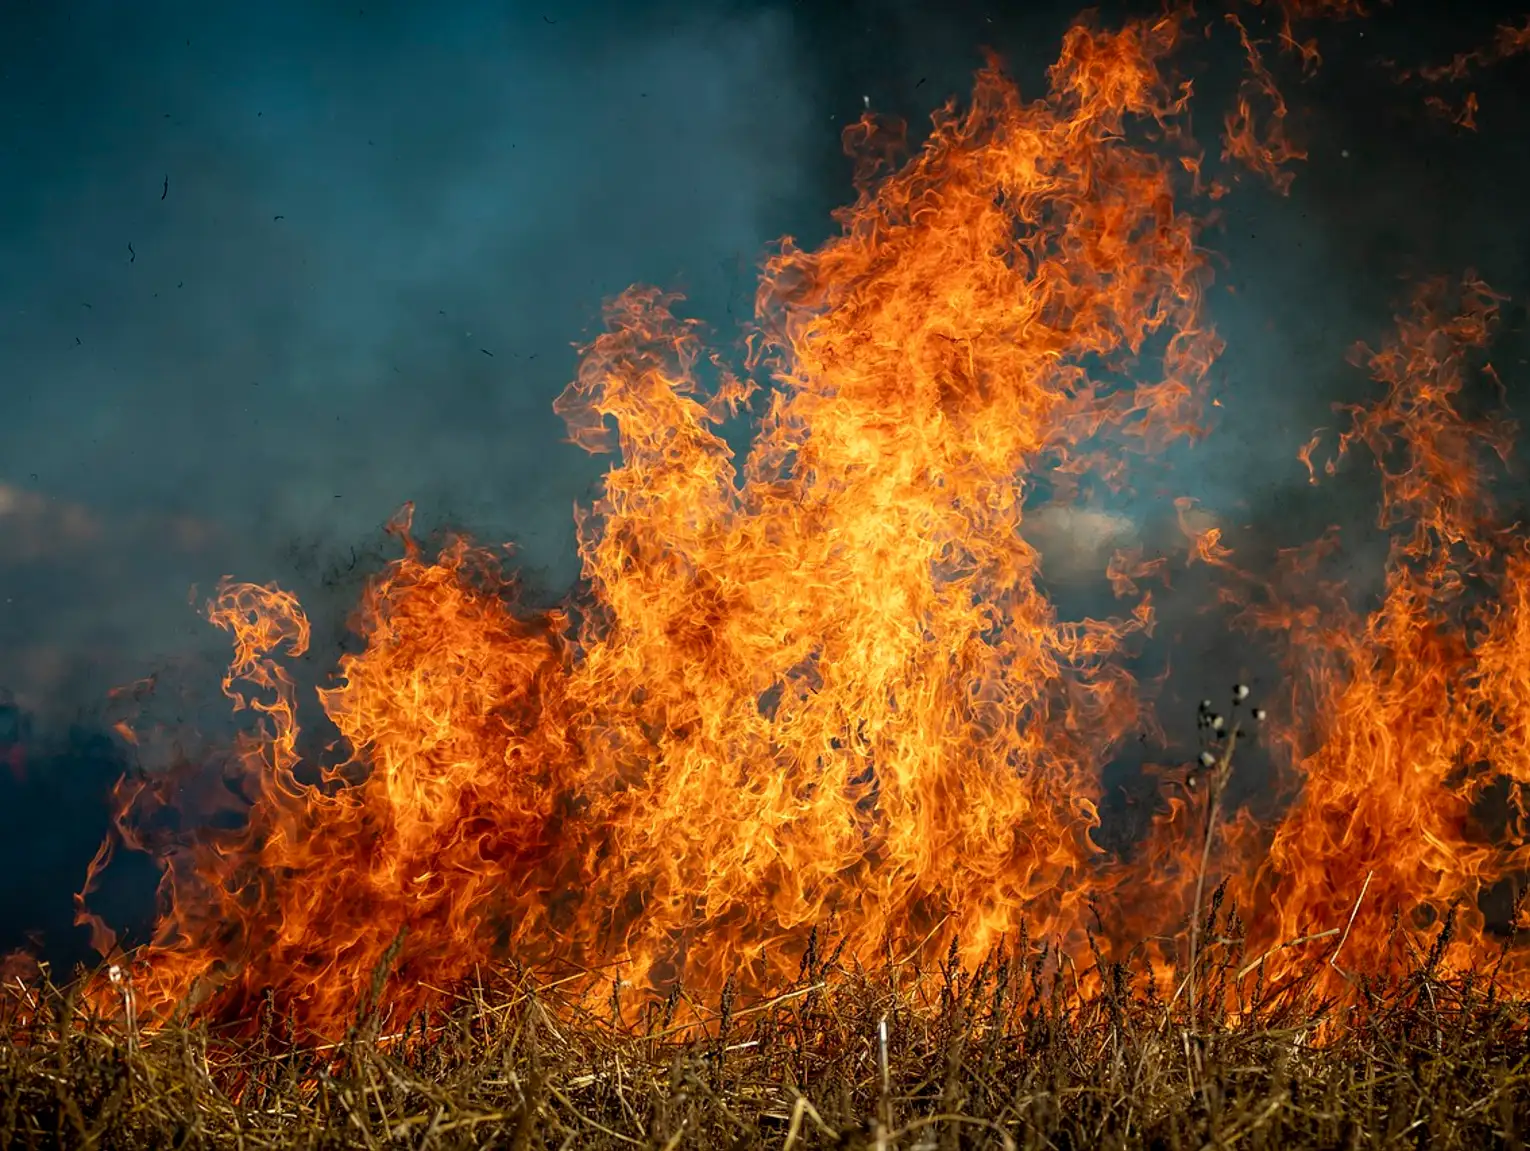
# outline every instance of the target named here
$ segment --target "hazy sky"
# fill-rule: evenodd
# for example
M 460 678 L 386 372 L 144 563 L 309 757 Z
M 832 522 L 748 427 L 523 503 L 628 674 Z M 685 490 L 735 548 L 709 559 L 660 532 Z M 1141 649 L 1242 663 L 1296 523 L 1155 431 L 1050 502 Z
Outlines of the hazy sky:
M 0 478 L 14 507 L 0 527 L 29 541 L 0 562 L 0 666 L 31 695 L 75 652 L 168 647 L 202 626 L 186 608 L 187 584 L 231 571 L 248 578 L 288 577 L 365 542 L 403 500 L 418 500 L 423 520 L 452 519 L 490 536 L 523 540 L 529 564 L 570 567 L 571 507 L 601 467 L 568 445 L 550 405 L 573 371 L 572 343 L 594 332 L 603 300 L 637 280 L 684 288 L 717 317 L 752 300 L 750 270 L 762 246 L 782 230 L 801 183 L 799 151 L 815 120 L 798 79 L 789 18 L 773 12 L 636 18 L 614 25 L 593 5 L 110 4 L 42 5 L 0 49 L 0 154 L 8 165 L 0 214 Z
M 223 641 L 186 602 L 223 573 L 293 586 L 326 630 L 338 628 L 390 513 L 414 499 L 424 524 L 453 523 L 491 540 L 517 539 L 536 578 L 557 589 L 573 576 L 571 510 L 605 466 L 568 445 L 550 406 L 574 369 L 574 344 L 597 331 L 602 301 L 638 280 L 688 292 L 696 312 L 722 328 L 748 310 L 761 249 L 786 231 L 815 242 L 850 189 L 838 132 L 866 98 L 920 122 L 945 97 L 962 93 L 986 43 L 1005 53 L 1027 94 L 1037 94 L 1072 7 L 1025 5 L 1021 16 L 968 0 L 644 4 L 270 0 L 263 4 L 7 2 L 0 59 L 0 683 L 47 717 L 92 710 L 106 688 Z M 1212 312 L 1230 347 L 1218 374 L 1224 433 L 1182 462 L 1183 490 L 1210 499 L 1269 538 L 1307 539 L 1334 517 L 1364 520 L 1369 497 L 1310 491 L 1294 454 L 1334 401 L 1364 389 L 1341 355 L 1354 339 L 1381 339 L 1405 276 L 1476 269 L 1509 294 L 1505 377 L 1521 374 L 1530 231 L 1521 203 L 1530 178 L 1524 63 L 1503 64 L 1474 84 L 1482 103 L 1477 136 L 1427 115 L 1420 90 L 1398 91 L 1374 63 L 1379 55 L 1438 61 L 1486 39 L 1497 12 L 1398 0 L 1396 13 L 1335 32 L 1320 76 L 1290 91 L 1311 156 L 1286 200 L 1245 180 L 1208 242 L 1226 256 Z M 99 748 L 80 788 L 99 787 L 115 770 Z M 1220 116 L 1212 105 L 1195 122 L 1210 137 Z M 1145 523 L 1168 508 L 1127 508 Z M 358 551 L 356 570 L 326 590 Z
M 837 134 L 865 97 L 915 118 L 965 86 L 985 42 L 1004 50 L 1027 92 L 1037 93 L 1071 9 L 1054 5 L 998 20 L 973 3 L 730 4 L 411 3 L 85 3 L 17 5 L 0 56 L 0 396 L 0 682 L 35 704 L 76 706 L 195 642 L 219 642 L 186 606 L 187 589 L 227 573 L 291 583 L 312 602 L 328 569 L 378 542 L 377 526 L 404 500 L 417 500 L 423 523 L 454 522 L 488 538 L 518 540 L 528 567 L 555 588 L 572 575 L 571 508 L 604 466 L 567 445 L 550 404 L 572 373 L 574 343 L 595 331 L 602 301 L 636 280 L 685 289 L 698 313 L 723 325 L 750 306 L 753 269 L 765 244 L 786 231 L 815 240 L 848 190 Z M 1485 100 L 1488 142 L 1430 122 L 1365 65 L 1374 54 L 1351 30 L 1335 38 L 1338 60 L 1293 100 L 1322 107 L 1306 124 L 1313 153 L 1288 201 L 1251 186 L 1227 203 L 1227 228 L 1210 239 L 1229 257 L 1214 315 L 1227 336 L 1225 434 L 1186 463 L 1185 488 L 1255 502 L 1294 479 L 1292 451 L 1326 415 L 1344 345 L 1384 324 L 1396 273 L 1508 262 L 1525 226 L 1499 187 L 1458 170 L 1515 136 Z M 1353 122 L 1387 103 L 1414 109 L 1406 124 Z

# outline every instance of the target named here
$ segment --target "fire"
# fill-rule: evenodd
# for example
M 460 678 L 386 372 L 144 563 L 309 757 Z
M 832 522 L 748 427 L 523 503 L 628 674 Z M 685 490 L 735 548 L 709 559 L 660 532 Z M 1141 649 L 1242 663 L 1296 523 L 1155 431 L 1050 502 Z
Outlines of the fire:
M 1278 827 L 1251 889 L 1271 904 L 1270 942 L 1342 923 L 1364 896 L 1374 910 L 1355 918 L 1346 944 L 1351 963 L 1371 963 L 1405 941 L 1428 950 L 1427 935 L 1452 920 L 1445 960 L 1462 967 L 1502 949 L 1487 933 L 1478 900 L 1494 885 L 1523 871 L 1526 859 L 1523 785 L 1530 779 L 1525 742 L 1530 661 L 1530 563 L 1516 529 L 1496 517 L 1488 483 L 1491 462 L 1509 457 L 1511 429 L 1499 420 L 1471 421 L 1461 410 L 1473 353 L 1486 344 L 1500 301 L 1485 285 L 1469 278 L 1456 293 L 1428 284 L 1388 347 L 1358 354 L 1385 392 L 1377 402 L 1356 410 L 1339 452 L 1363 444 L 1381 467 L 1382 525 L 1395 533 L 1381 602 L 1363 621 L 1322 619 L 1292 632 L 1290 641 L 1307 666 L 1308 716 L 1315 743 L 1292 750 L 1301 793 Z M 1490 788 L 1507 789 L 1496 817 L 1480 810 Z M 1523 956 L 1511 955 L 1508 970 L 1524 972 Z M 1394 910 L 1414 917 L 1394 927 Z
M 763 269 L 747 378 L 714 363 L 670 296 L 636 288 L 618 299 L 557 408 L 580 447 L 620 453 L 578 532 L 586 595 L 552 611 L 525 609 L 498 553 L 457 540 L 426 556 L 405 513 L 391 526 L 405 553 L 370 583 L 353 622 L 362 642 L 317 699 L 342 751 L 323 765 L 304 758 L 299 692 L 283 663 L 306 652 L 310 625 L 295 598 L 278 588 L 226 582 L 207 610 L 235 643 L 225 693 L 255 720 L 227 767 L 243 818 L 236 829 L 151 835 L 194 770 L 123 781 L 119 838 L 163 859 L 162 912 L 153 942 L 132 957 L 134 990 L 146 1013 L 186 1000 L 244 1018 L 269 987 L 317 1030 L 337 1031 L 391 969 L 390 1002 L 405 1013 L 506 956 L 645 986 L 762 986 L 792 976 L 810 930 L 828 926 L 863 963 L 949 948 L 972 960 L 1018 929 L 1079 942 L 1094 898 L 1131 890 L 1139 907 L 1182 919 L 1200 845 L 1162 839 L 1133 862 L 1108 859 L 1095 842 L 1102 772 L 1123 737 L 1152 723 L 1125 662 L 1154 619 L 1144 582 L 1164 568 L 1135 547 L 1098 562 L 1125 601 L 1120 619 L 1066 621 L 1051 606 L 1028 531 L 1131 479 L 1130 461 L 1203 431 L 1204 379 L 1221 346 L 1202 313 L 1208 266 L 1186 198 L 1199 193 L 1201 157 L 1179 125 L 1190 95 L 1163 67 L 1183 32 L 1179 15 L 1105 32 L 1082 23 L 1068 32 L 1045 99 L 1026 102 L 994 63 L 980 72 L 970 106 L 939 111 L 926 144 L 902 161 L 900 132 L 868 113 L 845 136 L 860 164 L 857 200 L 839 214 L 840 234 L 811 252 L 786 239 Z M 1519 852 L 1471 840 L 1471 812 L 1487 777 L 1472 765 L 1523 781 L 1530 562 L 1492 533 L 1478 458 L 1482 434 L 1454 414 L 1464 351 L 1485 338 L 1493 298 L 1472 284 L 1461 317 L 1434 327 L 1421 311 L 1369 365 L 1388 390 L 1341 441 L 1383 457 L 1387 514 L 1404 524 L 1382 606 L 1364 621 L 1275 604 L 1249 609 L 1254 622 L 1281 622 L 1298 682 L 1277 739 L 1303 789 L 1286 819 L 1266 835 L 1235 818 L 1217 856 L 1263 945 L 1353 919 L 1349 959 L 1378 951 L 1394 907 L 1461 908 L 1450 960 L 1479 959 L 1488 941 L 1470 898 L 1519 863 Z M 1240 577 L 1214 517 L 1177 503 L 1191 555 L 1231 584 Z M 1270 176 L 1298 152 L 1283 136 L 1252 133 L 1243 107 L 1227 150 Z M 753 397 L 757 372 L 772 380 L 751 452 L 736 460 L 718 427 Z M 1467 571 L 1487 575 L 1501 553 L 1500 598 L 1462 604 Z M 1250 37 L 1238 26 L 1260 92 L 1277 96 Z M 1180 828 L 1191 808 L 1179 800 L 1160 828 Z M 1509 838 L 1524 838 L 1517 790 Z

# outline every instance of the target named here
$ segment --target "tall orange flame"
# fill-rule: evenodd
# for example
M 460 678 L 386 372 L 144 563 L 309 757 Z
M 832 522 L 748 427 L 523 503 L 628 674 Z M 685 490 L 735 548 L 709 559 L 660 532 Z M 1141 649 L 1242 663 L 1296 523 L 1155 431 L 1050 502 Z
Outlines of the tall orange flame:
M 226 583 L 208 613 L 236 642 L 226 693 L 260 721 L 234 757 L 248 807 L 241 824 L 164 845 L 163 911 L 153 943 L 136 956 L 136 988 L 150 1011 L 190 997 L 237 1016 L 269 987 L 318 1029 L 341 1027 L 390 959 L 404 1011 L 501 957 L 574 965 L 649 986 L 678 977 L 698 989 L 789 977 L 809 929 L 830 924 L 864 961 L 931 948 L 978 956 L 1018 926 L 1074 939 L 1090 899 L 1131 883 L 1139 912 L 1181 917 L 1194 848 L 1162 839 L 1133 865 L 1112 864 L 1095 845 L 1101 772 L 1122 736 L 1147 720 L 1123 658 L 1153 623 L 1151 599 L 1136 585 L 1162 563 L 1122 551 L 1104 574 L 1133 603 L 1119 620 L 1061 621 L 1039 585 L 1038 554 L 1025 538 L 1028 501 L 1080 499 L 1092 483 L 1125 484 L 1128 458 L 1201 433 L 1202 380 L 1221 348 L 1201 312 L 1207 265 L 1182 198 L 1202 159 L 1177 125 L 1189 97 L 1161 69 L 1182 28 L 1173 15 L 1106 34 L 1082 23 L 1068 33 L 1045 100 L 1027 103 L 991 63 L 966 110 L 943 108 L 918 154 L 896 167 L 899 133 L 869 114 L 845 133 L 862 167 L 840 234 L 812 252 L 786 241 L 763 268 L 753 362 L 774 381 L 752 450 L 740 464 L 718 432 L 754 386 L 725 372 L 709 392 L 700 337 L 661 293 L 633 289 L 617 300 L 557 407 L 581 447 L 621 452 L 578 532 L 587 598 L 556 611 L 524 610 L 495 553 L 456 540 L 428 559 L 398 519 L 405 554 L 371 582 L 354 622 L 365 645 L 318 696 L 349 757 L 324 769 L 301 761 L 296 688 L 279 661 L 306 649 L 309 625 L 295 599 L 276 588 Z M 1236 820 L 1221 858 L 1264 943 L 1344 920 L 1366 880 L 1372 908 L 1421 905 L 1440 913 L 1516 867 L 1522 851 L 1471 840 L 1470 815 L 1484 776 L 1460 772 L 1481 760 L 1515 781 L 1525 779 L 1526 562 L 1490 529 L 1477 445 L 1504 446 L 1499 429 L 1470 427 L 1455 412 L 1463 349 L 1485 338 L 1493 297 L 1473 283 L 1459 318 L 1436 326 L 1420 311 L 1369 365 L 1388 390 L 1343 439 L 1384 458 L 1387 514 L 1412 524 L 1394 555 L 1385 603 L 1362 624 L 1321 611 L 1263 605 L 1250 618 L 1281 625 L 1302 682 L 1282 736 L 1304 791 L 1271 838 Z M 174 778 L 124 781 L 118 830 L 131 846 L 171 800 Z M 1280 138 L 1237 132 L 1229 151 L 1269 173 L 1297 152 Z M 1236 584 L 1232 552 L 1180 505 L 1195 557 Z M 1481 640 L 1458 617 L 1468 581 L 1501 556 L 1498 601 L 1470 601 Z M 1355 915 L 1349 957 L 1378 948 L 1390 919 Z M 1451 959 L 1476 959 L 1489 941 L 1468 907 Z M 1523 839 L 1517 790 L 1510 838 Z
M 623 295 L 558 406 L 578 444 L 603 448 L 609 420 L 622 455 L 579 539 L 591 600 L 581 619 L 517 614 L 487 554 L 457 543 L 429 562 L 413 546 L 370 587 L 357 622 L 367 644 L 320 700 L 356 757 L 322 784 L 298 783 L 294 691 L 274 656 L 300 654 L 308 626 L 290 596 L 246 585 L 226 585 L 210 612 L 237 640 L 230 696 L 264 713 L 264 732 L 239 753 L 255 801 L 245 828 L 191 846 L 166 871 L 166 911 L 141 978 L 148 999 L 170 1002 L 200 984 L 234 1002 L 276 983 L 318 1022 L 343 1017 L 402 926 L 401 983 L 441 986 L 501 953 L 612 964 L 637 983 L 680 972 L 692 985 L 787 974 L 809 928 L 831 921 L 869 950 L 960 940 L 975 955 L 1026 916 L 1044 930 L 1067 928 L 1088 889 L 1099 767 L 1137 708 L 1130 679 L 1109 660 L 1148 617 L 1061 624 L 1037 587 L 1037 555 L 1021 534 L 1030 476 L 1045 465 L 1076 475 L 1097 462 L 1088 446 L 1108 429 L 1145 450 L 1192 431 L 1198 384 L 1218 346 L 1199 316 L 1204 269 L 1192 219 L 1175 208 L 1176 165 L 1126 138 L 1132 120 L 1167 130 L 1185 101 L 1157 71 L 1179 28 L 1168 18 L 1108 35 L 1080 26 L 1069 32 L 1047 101 L 1026 104 L 994 66 L 981 73 L 970 109 L 941 111 L 924 149 L 897 172 L 878 166 L 894 136 L 869 115 L 846 133 L 863 166 L 861 198 L 842 214 L 843 233 L 813 253 L 785 243 L 762 277 L 760 352 L 778 383 L 741 476 L 714 426 L 748 391 L 733 379 L 707 399 L 696 376 L 700 341 L 655 292 Z M 1109 374 L 1138 365 L 1151 346 L 1163 370 L 1157 382 L 1108 386 Z M 355 768 L 365 782 L 333 786 Z
M 1382 526 L 1395 532 L 1382 602 L 1362 621 L 1307 618 L 1289 637 L 1305 668 L 1312 742 L 1293 751 L 1302 792 L 1277 829 L 1256 885 L 1271 906 L 1270 937 L 1293 939 L 1319 925 L 1342 923 L 1364 896 L 1374 911 L 1355 918 L 1345 946 L 1355 963 L 1372 962 L 1400 940 L 1417 944 L 1453 915 L 1453 935 L 1444 958 L 1463 966 L 1493 954 L 1501 944 L 1487 936 L 1479 901 L 1492 885 L 1523 870 L 1526 857 L 1522 788 L 1527 776 L 1525 675 L 1530 667 L 1525 548 L 1518 532 L 1497 521 L 1489 490 L 1489 462 L 1508 459 L 1511 430 L 1503 421 L 1469 419 L 1461 402 L 1473 352 L 1487 342 L 1500 299 L 1470 277 L 1457 293 L 1438 283 L 1425 286 L 1391 345 L 1357 353 L 1386 391 L 1375 403 L 1356 409 L 1339 451 L 1364 444 L 1381 468 Z M 1507 808 L 1495 814 L 1481 809 L 1489 788 L 1506 788 Z M 1506 971 L 1523 972 L 1523 957 L 1513 955 Z M 1411 916 L 1394 928 L 1393 911 Z

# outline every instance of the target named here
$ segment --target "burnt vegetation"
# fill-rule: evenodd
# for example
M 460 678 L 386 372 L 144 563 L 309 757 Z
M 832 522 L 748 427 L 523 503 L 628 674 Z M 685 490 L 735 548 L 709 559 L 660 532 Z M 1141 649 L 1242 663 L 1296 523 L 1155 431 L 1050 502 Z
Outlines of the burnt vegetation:
M 109 1019 L 45 974 L 10 982 L 0 1066 L 0 1144 L 19 1147 L 713 1148 L 1516 1147 L 1530 1122 L 1526 1002 L 1502 993 L 1494 970 L 1450 972 L 1441 961 L 1454 924 L 1447 916 L 1426 953 L 1406 945 L 1339 997 L 1318 997 L 1313 978 L 1264 979 L 1264 956 L 1248 954 L 1238 914 L 1215 890 L 1198 925 L 1195 967 L 1180 963 L 1169 992 L 1133 955 L 1116 962 L 1092 945 L 1083 962 L 1023 932 L 976 967 L 896 959 L 868 972 L 810 936 L 797 980 L 765 1000 L 640 996 L 615 981 L 554 982 L 508 966 L 442 998 L 442 1009 L 401 1021 L 389 1013 L 389 971 L 379 968 L 372 997 L 339 1043 L 306 1041 L 272 1001 L 232 1030 L 184 1020 L 142 1029 L 126 1010 Z M 1338 964 L 1343 937 L 1328 931 L 1309 941 L 1313 973 Z

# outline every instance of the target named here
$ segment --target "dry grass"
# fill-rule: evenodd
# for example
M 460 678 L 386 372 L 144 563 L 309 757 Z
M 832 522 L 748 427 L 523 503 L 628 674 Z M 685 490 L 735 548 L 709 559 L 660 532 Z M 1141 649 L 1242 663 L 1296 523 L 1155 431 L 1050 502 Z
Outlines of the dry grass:
M 1158 996 L 1124 964 L 1056 965 L 1045 946 L 1024 940 L 972 971 L 947 962 L 925 972 L 894 965 L 876 974 L 849 969 L 811 944 L 797 984 L 761 1003 L 638 1001 L 613 987 L 602 1002 L 564 997 L 568 988 L 503 971 L 455 996 L 450 1010 L 401 1025 L 376 1012 L 360 1017 L 343 1044 L 302 1044 L 271 1010 L 244 1040 L 222 1039 L 204 1024 L 167 1026 L 149 1033 L 87 1015 L 65 991 L 40 980 L 12 1002 L 40 1008 L 9 1020 L 0 1054 L 0 1143 L 6 1146 L 125 1148 L 218 1147 L 811 1148 L 1517 1147 L 1530 1125 L 1530 1066 L 1525 1003 L 1501 996 L 1491 972 L 1469 976 L 1438 971 L 1439 948 L 1380 978 L 1359 982 L 1348 1005 L 1318 1002 L 1299 983 L 1271 989 L 1237 942 L 1237 920 L 1213 893 L 1202 924 L 1194 995 Z
M 581 974 L 561 980 L 506 967 L 442 997 L 441 1011 L 400 1021 L 387 1009 L 389 978 L 403 935 L 374 978 L 369 1002 L 340 1043 L 306 1039 L 269 999 L 259 1017 L 225 1030 L 186 1020 L 143 1029 L 125 1011 L 106 1019 L 82 1006 L 82 974 L 60 987 L 43 971 L 0 992 L 0 1147 L 126 1148 L 386 1147 L 911 1149 L 998 1148 L 1519 1148 L 1530 1129 L 1530 1002 L 1502 993 L 1496 970 L 1461 973 L 1441 968 L 1454 920 L 1446 916 L 1427 952 L 1403 940 L 1386 960 L 1346 954 L 1348 923 L 1285 943 L 1280 956 L 1310 955 L 1306 975 L 1267 981 L 1267 953 L 1249 954 L 1238 914 L 1206 883 L 1215 831 L 1242 725 L 1223 730 L 1202 705 L 1206 741 L 1193 910 L 1180 940 L 1157 943 L 1180 957 L 1171 977 L 1150 977 L 1141 949 L 1117 962 L 1090 937 L 1084 960 L 1024 933 L 973 970 L 958 964 L 955 944 L 943 964 L 891 961 L 871 972 L 842 962 L 810 935 L 796 981 L 772 997 L 746 1004 L 730 991 L 703 1003 L 677 989 L 661 1002 Z M 1343 998 L 1322 998 L 1313 989 L 1338 984 Z

